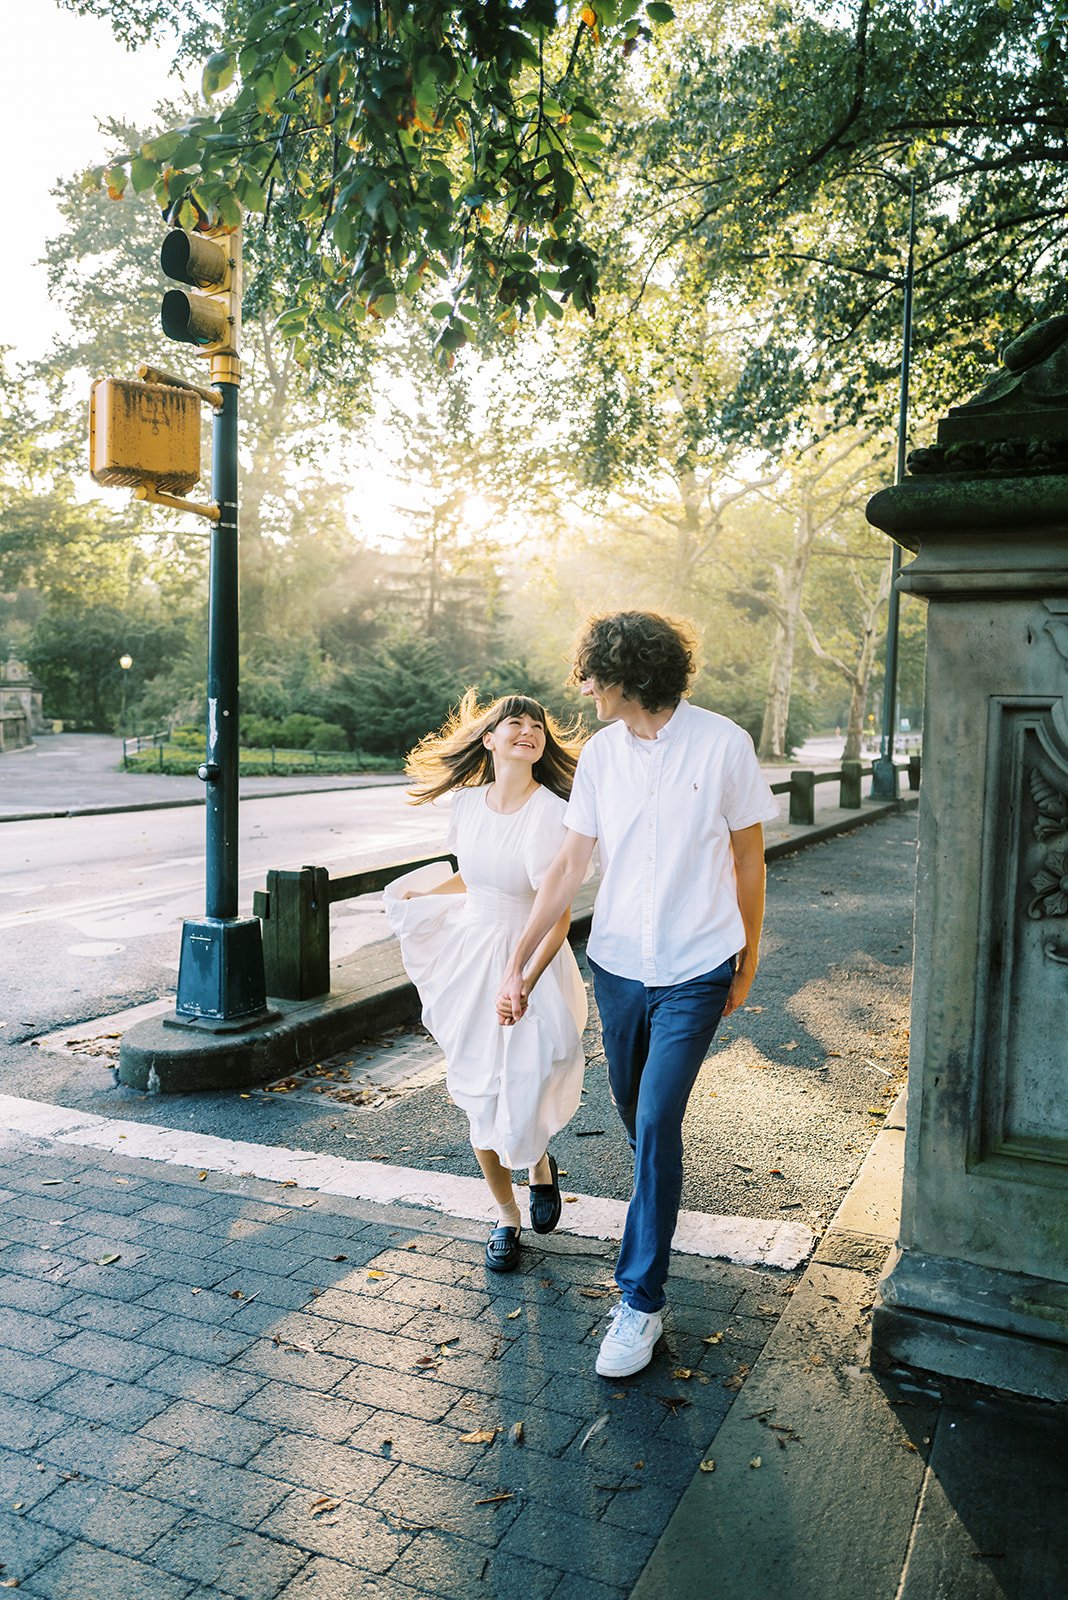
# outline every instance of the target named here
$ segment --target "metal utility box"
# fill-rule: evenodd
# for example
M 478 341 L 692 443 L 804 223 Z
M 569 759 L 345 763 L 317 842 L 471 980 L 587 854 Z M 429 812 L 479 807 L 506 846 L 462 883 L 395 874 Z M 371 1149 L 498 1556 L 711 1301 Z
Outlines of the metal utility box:
M 200 480 L 201 400 L 196 392 L 159 384 L 109 378 L 94 381 L 90 401 L 90 471 L 95 482 L 112 487 L 135 487 L 148 481 L 162 492 L 182 496 Z

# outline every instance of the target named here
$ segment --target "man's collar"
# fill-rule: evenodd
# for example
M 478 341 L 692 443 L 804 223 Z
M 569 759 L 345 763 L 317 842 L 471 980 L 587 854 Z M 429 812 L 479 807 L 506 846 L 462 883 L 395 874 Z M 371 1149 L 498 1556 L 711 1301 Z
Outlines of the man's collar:
M 643 739 L 634 734 L 627 726 L 625 736 L 639 748 L 648 749 L 659 742 L 667 742 L 679 736 L 689 708 L 686 700 L 680 700 L 669 719 L 652 739 Z

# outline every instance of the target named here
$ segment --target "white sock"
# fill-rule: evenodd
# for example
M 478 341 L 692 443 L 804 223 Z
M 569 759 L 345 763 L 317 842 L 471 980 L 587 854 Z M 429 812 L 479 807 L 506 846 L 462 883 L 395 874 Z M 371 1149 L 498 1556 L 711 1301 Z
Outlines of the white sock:
M 498 1226 L 513 1228 L 518 1230 L 521 1225 L 521 1217 L 518 1205 L 513 1198 L 512 1203 L 505 1205 L 498 1203 Z

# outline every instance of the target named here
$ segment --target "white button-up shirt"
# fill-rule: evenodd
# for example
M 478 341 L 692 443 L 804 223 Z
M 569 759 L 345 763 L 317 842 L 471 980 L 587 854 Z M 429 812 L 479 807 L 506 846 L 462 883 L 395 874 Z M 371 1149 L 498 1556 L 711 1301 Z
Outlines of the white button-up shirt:
M 609 972 L 653 986 L 675 985 L 713 970 L 742 949 L 746 936 L 738 904 L 730 833 L 776 818 L 779 807 L 759 767 L 750 735 L 729 719 L 683 700 L 654 740 L 637 739 L 621 721 L 599 730 L 583 747 L 564 824 L 573 831 L 598 840 L 602 876 L 587 950 L 592 960 Z

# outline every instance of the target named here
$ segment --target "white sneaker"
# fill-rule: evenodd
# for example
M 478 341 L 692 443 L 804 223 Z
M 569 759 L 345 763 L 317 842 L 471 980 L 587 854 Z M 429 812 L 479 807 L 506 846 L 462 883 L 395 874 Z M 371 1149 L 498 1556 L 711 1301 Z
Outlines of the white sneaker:
M 622 1302 L 614 1312 L 611 1324 L 601 1344 L 595 1365 L 596 1374 L 606 1377 L 624 1377 L 637 1373 L 649 1364 L 655 1346 L 663 1331 L 662 1315 L 658 1312 L 645 1313 Z

